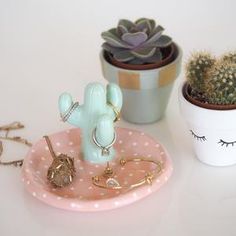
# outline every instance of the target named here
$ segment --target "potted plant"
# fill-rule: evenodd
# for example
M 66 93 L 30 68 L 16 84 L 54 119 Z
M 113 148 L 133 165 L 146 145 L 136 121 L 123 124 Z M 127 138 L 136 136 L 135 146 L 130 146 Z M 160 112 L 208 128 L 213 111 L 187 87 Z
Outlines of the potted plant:
M 155 21 L 151 19 L 141 18 L 134 22 L 122 19 L 118 22 L 118 26 L 102 33 L 102 37 L 105 41 L 102 46 L 103 49 L 100 55 L 103 75 L 108 81 L 116 83 L 121 87 L 123 95 L 124 101 L 122 109 L 122 116 L 125 120 L 136 123 L 150 123 L 159 120 L 163 115 L 167 105 L 173 86 L 174 81 L 180 73 L 181 61 L 182 55 L 181 50 L 176 43 L 174 43 L 170 37 L 162 34 L 164 29 L 161 25 L 156 25 Z
M 187 81 L 180 87 L 179 94 L 181 112 L 187 122 L 193 141 L 194 150 L 198 159 L 207 164 L 215 166 L 224 166 L 231 165 L 236 163 L 236 52 L 232 53 L 228 53 L 218 59 L 206 52 L 194 53 L 186 65 L 186 75 Z

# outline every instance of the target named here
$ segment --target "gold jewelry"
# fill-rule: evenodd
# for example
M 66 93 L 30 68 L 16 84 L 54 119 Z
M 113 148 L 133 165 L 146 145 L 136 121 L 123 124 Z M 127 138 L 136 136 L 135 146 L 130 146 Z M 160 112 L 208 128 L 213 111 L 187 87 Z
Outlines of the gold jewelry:
M 77 102 L 73 103 L 72 103 L 70 107 L 68 109 L 64 114 L 61 114 L 61 118 L 63 122 L 66 122 L 74 111 L 79 105 L 79 103 Z
M 3 126 L 0 127 L 0 131 L 6 132 L 4 136 L 0 136 L 0 139 L 4 140 L 8 140 L 24 144 L 30 147 L 32 144 L 27 140 L 18 136 L 9 137 L 9 135 L 10 131 L 24 128 L 24 125 L 19 122 L 14 122 L 7 125 Z M 0 160 L 0 165 L 13 165 L 17 167 L 19 166 L 21 167 L 23 163 L 23 159 L 19 159 L 21 160 L 7 161 L 9 162 L 1 161 Z M 0 142 L 0 156 L 2 155 L 3 151 L 3 145 L 1 141 Z
M 107 102 L 108 105 L 112 108 L 114 113 L 115 113 L 115 118 L 113 122 L 116 122 L 120 120 L 120 113 L 117 108 L 117 107 L 114 106 L 111 102 Z
M 55 187 L 63 187 L 67 186 L 72 183 L 73 179 L 75 176 L 74 158 L 68 156 L 64 154 L 61 154 L 57 156 L 54 151 L 50 140 L 48 136 L 44 136 L 45 139 L 49 149 L 50 153 L 53 158 L 53 161 L 47 172 L 47 178 L 50 183 Z
M 96 135 L 96 128 L 95 128 L 92 133 L 92 137 L 93 141 L 97 147 L 101 148 L 102 150 L 102 155 L 108 155 L 110 154 L 110 150 L 108 150 L 112 147 L 116 140 L 116 132 L 114 132 L 114 136 L 112 142 L 106 146 L 102 146 L 97 140 Z
M 24 128 L 24 125 L 19 122 L 13 122 L 7 125 L 3 126 L 0 127 L 0 131 L 6 131 L 6 137 L 8 133 L 11 129 L 12 130 L 20 129 Z
M 143 158 L 141 157 L 142 158 L 137 158 L 123 159 L 125 158 L 120 159 L 120 162 L 119 162 L 121 166 L 125 166 L 128 162 L 148 162 L 156 165 L 157 167 L 156 169 L 150 172 L 147 172 L 144 177 L 136 183 L 129 185 L 121 185 L 118 181 L 118 180 L 113 177 L 114 172 L 112 171 L 114 170 L 109 170 L 111 174 L 112 175 L 107 175 L 107 168 L 110 168 L 108 164 L 103 174 L 99 176 L 96 176 L 92 177 L 92 183 L 97 187 L 109 190 L 116 190 L 125 189 L 130 190 L 146 184 L 152 185 L 153 179 L 157 177 L 160 173 L 162 170 L 162 166 L 161 162 Z

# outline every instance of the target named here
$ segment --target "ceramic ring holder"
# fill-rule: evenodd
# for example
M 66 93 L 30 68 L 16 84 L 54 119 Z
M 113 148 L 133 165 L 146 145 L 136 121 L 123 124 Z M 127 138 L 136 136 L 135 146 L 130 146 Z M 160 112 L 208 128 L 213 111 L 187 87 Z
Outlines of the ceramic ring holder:
M 120 88 L 115 84 L 109 84 L 105 90 L 101 84 L 97 83 L 91 83 L 87 85 L 85 91 L 84 104 L 79 106 L 74 109 L 73 113 L 68 117 L 67 122 L 81 129 L 83 137 L 82 140 L 82 150 L 85 161 L 86 160 L 93 163 L 104 163 L 112 160 L 115 155 L 115 150 L 111 147 L 106 155 L 103 155 L 100 148 L 93 141 L 93 130 L 96 130 L 96 139 L 99 144 L 103 147 L 105 147 L 112 143 L 115 135 L 113 120 L 117 119 L 116 118 L 116 114 L 112 108 L 113 107 L 108 104 L 112 104 L 119 112 L 122 105 L 122 94 Z M 71 95 L 67 93 L 63 93 L 59 99 L 59 109 L 61 114 L 66 113 L 73 103 Z
M 48 169 L 52 162 L 52 157 L 44 139 L 41 139 L 33 145 L 25 157 L 22 170 L 22 180 L 29 193 L 34 197 L 52 206 L 63 209 L 84 212 L 109 210 L 124 206 L 135 202 L 151 194 L 156 191 L 167 182 L 172 172 L 172 163 L 166 150 L 159 142 L 142 132 L 118 127 L 114 128 L 114 121 L 120 111 L 122 103 L 122 95 L 118 86 L 114 84 L 109 84 L 106 89 L 101 84 L 93 83 L 87 86 L 85 92 L 84 104 L 78 105 L 72 101 L 71 95 L 67 93 L 62 94 L 59 99 L 59 109 L 62 117 L 71 124 L 80 128 L 76 128 L 49 135 L 51 141 L 56 154 L 67 154 L 74 158 L 74 166 L 76 171 L 76 175 L 70 185 L 62 188 L 56 188 L 49 184 L 47 178 Z M 93 177 L 104 173 L 104 163 L 109 161 L 113 176 L 121 186 L 132 186 L 147 176 L 146 174 L 153 171 L 156 167 L 153 162 L 160 163 L 162 167 L 161 171 L 152 182 L 152 185 L 146 184 L 133 189 L 127 190 L 126 188 L 116 189 L 105 189 L 95 186 L 92 181 Z M 137 158 L 141 156 L 153 161 L 150 163 L 136 162 L 133 161 L 124 166 L 119 165 L 120 158 Z M 102 153 L 103 148 L 105 152 Z

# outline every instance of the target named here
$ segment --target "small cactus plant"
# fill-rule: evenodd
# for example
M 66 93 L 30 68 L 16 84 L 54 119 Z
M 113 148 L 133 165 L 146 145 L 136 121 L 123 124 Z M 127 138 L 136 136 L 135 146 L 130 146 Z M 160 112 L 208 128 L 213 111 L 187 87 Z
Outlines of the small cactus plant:
M 141 18 L 134 22 L 123 19 L 118 22 L 117 28 L 113 28 L 107 31 L 102 33 L 101 35 L 105 42 L 102 46 L 104 50 L 112 54 L 115 60 L 129 64 L 149 64 L 157 62 L 162 59 L 162 54 L 160 49 L 168 46 L 172 43 L 172 39 L 168 36 L 162 35 L 164 28 L 156 23 L 153 19 Z
M 224 55 L 218 60 L 206 52 L 200 52 L 192 55 L 187 64 L 186 65 L 186 73 L 187 81 L 191 89 L 189 92 L 190 96 L 195 99 L 202 102 L 217 105 L 236 105 L 236 53 L 228 53 Z
M 236 64 L 234 63 L 230 63 L 226 62 L 224 63 L 218 63 L 213 69 L 209 71 L 209 75 L 206 77 L 205 90 L 205 95 L 208 99 L 208 103 L 222 105 L 236 104 Z
M 216 60 L 210 53 L 206 52 L 198 52 L 193 54 L 186 65 L 186 75 L 188 82 L 191 87 L 191 93 L 193 97 L 198 96 L 198 94 L 203 94 L 204 89 L 205 85 L 204 81 L 206 76 L 207 71 L 215 64 Z

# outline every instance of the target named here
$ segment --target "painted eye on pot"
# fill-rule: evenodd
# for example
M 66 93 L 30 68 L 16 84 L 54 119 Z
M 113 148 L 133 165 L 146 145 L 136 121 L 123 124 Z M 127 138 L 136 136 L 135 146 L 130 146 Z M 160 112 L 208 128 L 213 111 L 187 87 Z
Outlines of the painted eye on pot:
M 226 147 L 230 146 L 234 146 L 236 143 L 236 141 L 231 142 L 227 142 L 221 139 L 220 140 L 218 143 L 222 145 L 220 146 L 226 146 Z
M 206 137 L 204 136 L 199 136 L 195 134 L 191 129 L 190 131 L 193 137 L 199 141 L 202 141 L 200 142 L 205 141 L 206 141 Z

